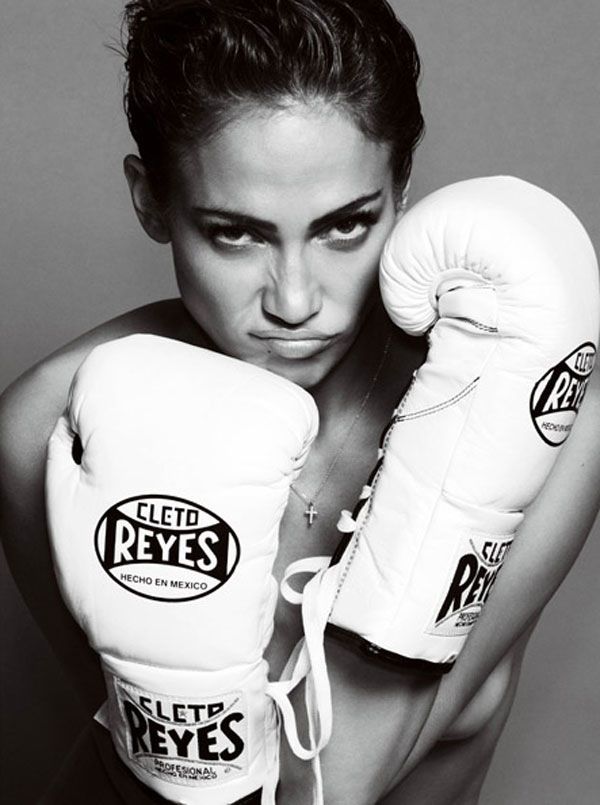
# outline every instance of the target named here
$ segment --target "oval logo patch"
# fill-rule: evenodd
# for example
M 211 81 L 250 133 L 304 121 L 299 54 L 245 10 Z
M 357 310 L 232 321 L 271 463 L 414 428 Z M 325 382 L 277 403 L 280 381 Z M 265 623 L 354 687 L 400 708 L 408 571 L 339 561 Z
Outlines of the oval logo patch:
M 588 382 L 594 366 L 596 351 L 593 343 L 586 342 L 573 351 L 561 361 L 546 372 L 535 385 L 531 396 L 530 407 L 533 422 L 540 436 L 549 446 L 559 446 L 565 441 L 569 434 L 585 393 Z
M 95 532 L 95 545 L 98 558 L 106 573 L 121 586 L 138 595 L 161 601 L 188 601 L 210 594 L 220 587 L 230 578 L 238 563 L 240 552 L 239 541 L 230 526 L 216 514 L 191 501 L 171 496 L 146 495 L 126 499 L 109 508 L 100 519 Z

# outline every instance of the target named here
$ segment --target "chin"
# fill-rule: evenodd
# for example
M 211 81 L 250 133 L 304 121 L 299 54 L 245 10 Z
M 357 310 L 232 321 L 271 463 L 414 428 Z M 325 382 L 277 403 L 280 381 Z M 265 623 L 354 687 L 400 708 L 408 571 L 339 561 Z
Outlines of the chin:
M 274 373 L 308 390 L 318 385 L 329 373 L 339 360 L 338 356 L 328 355 L 322 355 L 310 359 L 286 360 L 273 355 L 239 354 L 232 351 L 226 353 L 243 361 Z
M 281 370 L 271 369 L 273 371 L 300 386 L 305 390 L 309 391 L 318 385 L 327 375 L 329 371 L 327 368 L 319 367 L 304 367 L 293 365 L 295 366 L 287 367 Z
M 333 349 L 311 359 L 290 361 L 272 360 L 265 365 L 266 368 L 282 376 L 309 391 L 324 381 L 341 360 L 347 350 L 342 344 L 338 344 L 337 349 Z
M 327 375 L 331 369 L 330 362 L 309 360 L 303 361 L 270 361 L 247 359 L 247 361 L 276 374 L 308 390 L 318 385 Z
M 271 352 L 256 352 L 242 348 L 237 344 L 224 344 L 220 347 L 222 352 L 263 369 L 270 371 L 292 382 L 309 391 L 320 384 L 336 366 L 346 353 L 353 339 L 343 339 L 330 348 L 309 358 L 290 359 L 279 356 Z

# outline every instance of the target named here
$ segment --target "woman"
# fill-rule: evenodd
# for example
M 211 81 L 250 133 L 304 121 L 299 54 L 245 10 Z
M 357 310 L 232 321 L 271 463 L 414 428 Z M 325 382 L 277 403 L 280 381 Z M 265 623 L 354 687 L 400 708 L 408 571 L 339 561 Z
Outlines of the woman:
M 136 213 L 151 239 L 170 244 L 182 299 L 143 307 L 86 334 L 32 370 L 9 389 L 2 400 L 2 448 L 3 530 L 14 570 L 30 606 L 70 671 L 92 717 L 105 697 L 96 659 L 63 606 L 53 578 L 44 524 L 43 476 L 46 439 L 62 409 L 73 373 L 93 345 L 133 332 L 150 332 L 218 350 L 275 371 L 312 391 L 322 419 L 319 437 L 291 497 L 282 526 L 276 574 L 296 558 L 333 551 L 338 539 L 334 524 L 340 509 L 352 505 L 372 465 L 372 448 L 410 376 L 424 358 L 424 345 L 393 329 L 383 313 L 375 286 L 379 254 L 400 209 L 422 123 L 416 92 L 418 60 L 409 36 L 382 1 L 358 0 L 239 2 L 168 1 L 128 3 L 127 112 L 140 155 L 125 158 L 125 171 Z M 544 491 L 533 506 L 483 616 L 452 673 L 439 683 L 375 667 L 335 644 L 327 646 L 334 695 L 336 732 L 323 757 L 326 803 L 474 803 L 513 698 L 524 648 L 537 616 L 575 557 L 595 516 L 600 463 L 591 446 L 598 440 L 598 383 L 591 386 L 576 427 Z M 111 779 L 98 802 L 116 801 L 147 802 L 149 797 L 116 763 L 99 728 L 96 737 Z M 281 603 L 268 656 L 275 679 L 300 632 L 296 612 Z M 286 753 L 282 763 L 281 803 L 306 803 L 310 771 Z M 76 775 L 70 771 L 46 802 L 82 801 Z M 564 502 L 575 489 L 582 503 L 565 524 Z M 99 764 L 92 768 L 97 792 L 104 778 Z M 29 556 L 43 557 L 33 568 Z M 527 581 L 527 600 L 519 593 Z

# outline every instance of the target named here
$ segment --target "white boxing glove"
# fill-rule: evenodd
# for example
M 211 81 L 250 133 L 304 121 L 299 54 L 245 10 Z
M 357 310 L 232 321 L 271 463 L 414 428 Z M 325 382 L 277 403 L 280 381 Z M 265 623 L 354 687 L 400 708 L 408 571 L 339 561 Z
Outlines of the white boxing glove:
M 507 176 L 465 181 L 442 189 L 421 201 L 398 222 L 384 249 L 380 276 L 382 296 L 392 320 L 412 335 L 430 331 L 428 355 L 394 414 L 381 442 L 379 461 L 353 513 L 343 512 L 338 528 L 347 533 L 333 559 L 301 560 L 288 567 L 281 590 L 288 600 L 302 603 L 306 642 L 301 656 L 314 692 L 310 712 L 317 751 L 326 744 L 331 728 L 331 705 L 322 645 L 323 632 L 346 641 L 368 656 L 389 664 L 437 674 L 450 670 L 488 596 L 528 504 L 536 497 L 571 429 L 594 364 L 599 324 L 598 268 L 592 245 L 578 219 L 554 196 L 530 184 Z M 288 581 L 295 573 L 319 568 L 300 596 Z
M 317 411 L 311 397 L 297 386 L 267 371 L 209 351 L 159 337 L 139 335 L 107 343 L 93 350 L 74 378 L 67 412 L 59 421 L 49 443 L 47 474 L 47 507 L 50 537 L 57 576 L 65 602 L 101 658 L 108 695 L 108 720 L 116 752 L 138 779 L 171 802 L 225 805 L 238 801 L 273 803 L 278 773 L 278 728 L 263 652 L 271 636 L 277 589 L 271 571 L 278 544 L 279 525 L 293 480 L 299 472 L 317 428 Z
M 528 183 L 507 176 L 462 181 L 434 193 L 416 205 L 399 221 L 383 251 L 380 279 L 383 301 L 393 321 L 411 335 L 430 331 L 428 356 L 396 411 L 383 440 L 381 460 L 347 545 L 338 554 L 340 581 L 328 626 L 329 633 L 358 642 L 363 650 L 386 661 L 439 672 L 450 668 L 487 598 L 526 508 L 538 494 L 575 419 L 594 363 L 599 324 L 598 266 L 590 240 L 574 214 L 552 195 Z

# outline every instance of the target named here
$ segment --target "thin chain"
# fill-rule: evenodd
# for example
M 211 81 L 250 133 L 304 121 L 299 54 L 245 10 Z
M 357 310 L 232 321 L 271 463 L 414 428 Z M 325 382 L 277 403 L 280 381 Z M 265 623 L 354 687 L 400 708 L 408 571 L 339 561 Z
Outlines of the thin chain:
M 328 482 L 334 470 L 342 456 L 354 429 L 365 409 L 378 380 L 388 354 L 391 341 L 391 334 L 387 340 L 379 363 L 353 419 L 325 474 L 323 479 L 311 497 L 305 494 L 292 483 L 291 488 L 295 495 L 307 505 L 304 515 L 308 522 L 308 528 L 312 525 L 318 514 L 315 504 Z

